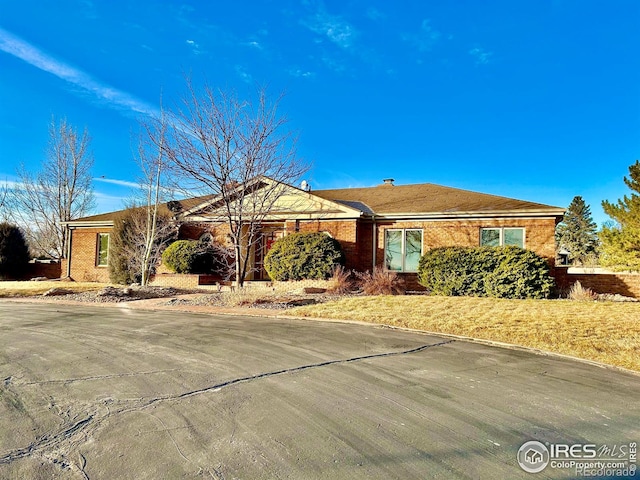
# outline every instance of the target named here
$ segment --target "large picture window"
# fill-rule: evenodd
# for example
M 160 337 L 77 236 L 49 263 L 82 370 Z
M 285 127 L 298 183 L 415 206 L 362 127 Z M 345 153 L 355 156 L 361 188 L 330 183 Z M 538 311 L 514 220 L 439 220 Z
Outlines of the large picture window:
M 418 229 L 391 229 L 385 231 L 385 269 L 400 272 L 417 272 L 420 258 L 422 254 L 422 230 Z
M 524 248 L 525 231 L 524 228 L 514 227 L 506 227 L 502 228 L 482 228 L 480 231 L 480 246 L 503 246 L 512 245 Z
M 109 239 L 109 234 L 105 233 L 99 233 L 97 240 L 97 260 L 96 262 L 97 266 L 108 266 Z

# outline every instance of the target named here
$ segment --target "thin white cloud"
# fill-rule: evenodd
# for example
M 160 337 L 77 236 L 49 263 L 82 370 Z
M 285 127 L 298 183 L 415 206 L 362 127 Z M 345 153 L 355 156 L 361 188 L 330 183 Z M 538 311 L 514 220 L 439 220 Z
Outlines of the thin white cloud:
M 488 51 L 480 47 L 474 47 L 468 52 L 475 60 L 476 65 L 488 65 L 491 61 L 491 57 L 493 56 L 493 52 Z
M 242 65 L 235 65 L 235 69 L 236 73 L 240 78 L 240 79 L 246 83 L 250 83 L 253 81 L 253 77 L 246 70 Z
M 241 43 L 242 46 L 246 46 L 252 48 L 254 48 L 258 50 L 263 50 L 263 47 L 259 42 L 255 41 L 247 41 L 249 42 L 245 42 Z
M 294 77 L 299 78 L 307 78 L 314 77 L 315 73 L 313 72 L 297 68 L 293 68 L 289 70 L 289 74 Z
M 157 109 L 127 93 L 96 80 L 83 71 L 48 54 L 4 29 L 0 28 L 0 50 L 22 60 L 35 67 L 51 74 L 90 94 L 96 99 L 111 108 L 153 116 L 160 114 Z
M 371 20 L 374 21 L 379 21 L 385 19 L 386 19 L 386 14 L 383 13 L 374 7 L 369 7 L 366 12 L 367 17 Z
M 198 43 L 192 39 L 188 39 L 187 38 L 186 43 L 190 47 L 193 54 L 195 55 L 199 55 L 203 53 L 203 51 Z
M 9 190 L 24 190 L 28 187 L 23 183 L 18 181 L 6 180 L 0 180 L 0 189 L 4 189 L 5 188 Z M 34 188 L 38 188 L 37 186 Z
M 113 179 L 102 177 L 95 177 L 92 181 L 106 183 L 121 186 L 133 188 L 139 188 L 141 184 L 137 183 L 123 180 Z
M 440 40 L 442 36 L 441 32 L 433 27 L 429 19 L 424 19 L 421 24 L 420 32 L 415 33 L 405 34 L 401 37 L 406 41 L 416 46 L 420 52 L 430 51 Z
M 341 48 L 348 49 L 353 46 L 355 40 L 358 35 L 357 31 L 349 22 L 338 16 L 332 15 L 325 11 L 324 7 L 320 6 L 318 9 L 309 19 L 302 21 L 302 24 L 309 29 L 318 34 L 326 36 L 332 42 Z

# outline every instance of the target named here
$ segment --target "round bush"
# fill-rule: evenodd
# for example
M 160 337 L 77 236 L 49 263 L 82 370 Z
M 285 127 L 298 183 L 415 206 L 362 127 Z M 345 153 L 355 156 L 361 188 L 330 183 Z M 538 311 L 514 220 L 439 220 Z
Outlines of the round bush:
M 344 256 L 339 242 L 324 233 L 294 233 L 277 240 L 265 257 L 264 264 L 266 270 L 272 280 L 281 281 L 311 279 L 326 279 L 332 276 L 335 266 L 344 264 Z
M 487 296 L 503 298 L 548 298 L 553 290 L 554 283 L 549 271 L 549 266 L 545 260 L 533 252 L 513 246 L 505 247 L 445 247 L 433 249 L 425 253 L 420 261 L 418 271 L 418 282 L 433 294 L 453 296 Z
M 169 245 L 164 251 L 162 255 L 162 262 L 170 269 L 176 273 L 184 274 L 193 273 L 209 273 L 213 265 L 213 256 L 203 243 L 195 240 L 179 240 Z
M 499 249 L 499 262 L 495 269 L 484 277 L 486 296 L 501 298 L 521 299 L 530 298 L 538 299 L 549 298 L 554 288 L 554 280 L 550 275 L 549 264 L 534 252 L 511 246 Z
M 17 278 L 24 274 L 30 257 L 27 243 L 20 228 L 14 225 L 5 222 L 0 224 L 0 278 Z

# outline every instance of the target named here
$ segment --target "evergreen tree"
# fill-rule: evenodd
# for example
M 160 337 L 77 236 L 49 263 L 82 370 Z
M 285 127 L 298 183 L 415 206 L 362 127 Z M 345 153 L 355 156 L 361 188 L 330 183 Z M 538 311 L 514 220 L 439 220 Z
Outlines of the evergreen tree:
M 15 225 L 4 222 L 0 224 L 0 279 L 13 278 L 17 278 L 24 274 L 30 257 L 27 243 L 21 230 Z
M 585 263 L 589 258 L 595 257 L 598 244 L 597 227 L 596 223 L 593 221 L 590 209 L 581 196 L 575 196 L 569 206 L 565 214 L 562 222 L 556 227 L 556 240 L 559 247 L 566 249 L 569 253 L 568 257 L 571 263 L 581 265 Z
M 604 210 L 616 223 L 612 225 L 604 226 L 600 234 L 602 245 L 602 264 L 619 269 L 640 270 L 640 161 L 636 160 L 635 164 L 629 167 L 630 177 L 624 177 L 624 182 L 632 191 L 631 196 L 626 195 L 615 203 L 611 203 L 605 200 L 602 204 Z

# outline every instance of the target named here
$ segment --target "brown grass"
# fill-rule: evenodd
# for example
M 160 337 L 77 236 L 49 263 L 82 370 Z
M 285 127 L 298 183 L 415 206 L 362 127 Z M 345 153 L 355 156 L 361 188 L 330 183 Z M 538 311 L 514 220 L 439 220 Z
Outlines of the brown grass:
M 41 295 L 52 288 L 63 288 L 75 292 L 95 291 L 103 289 L 107 284 L 91 282 L 75 282 L 43 281 L 39 282 L 31 281 L 0 281 L 0 297 L 24 297 Z
M 334 269 L 332 276 L 329 280 L 329 288 L 326 290 L 331 293 L 340 295 L 349 293 L 354 289 L 353 272 L 344 268 L 342 265 L 337 265 Z
M 369 295 L 401 295 L 405 293 L 404 282 L 395 272 L 385 270 L 380 267 L 375 267 L 373 271 L 359 272 L 355 274 L 358 279 L 364 294 Z
M 475 338 L 502 342 L 564 354 L 640 371 L 640 303 L 590 302 L 574 302 L 566 300 L 512 300 L 463 297 L 417 296 L 379 296 L 375 297 L 353 297 L 323 304 L 295 308 L 286 313 L 290 315 L 355 320 L 441 333 L 467 336 Z
M 567 297 L 571 300 L 578 301 L 593 301 L 597 300 L 598 295 L 590 288 L 586 288 L 582 286 L 581 282 L 577 281 L 572 285 Z

